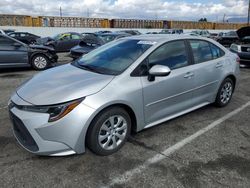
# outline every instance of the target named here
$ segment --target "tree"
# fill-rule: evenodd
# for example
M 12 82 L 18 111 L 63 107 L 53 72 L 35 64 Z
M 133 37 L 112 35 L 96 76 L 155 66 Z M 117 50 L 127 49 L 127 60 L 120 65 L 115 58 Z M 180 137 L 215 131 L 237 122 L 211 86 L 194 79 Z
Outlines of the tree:
M 202 18 L 198 20 L 200 21 L 198 22 L 207 22 L 207 18 Z

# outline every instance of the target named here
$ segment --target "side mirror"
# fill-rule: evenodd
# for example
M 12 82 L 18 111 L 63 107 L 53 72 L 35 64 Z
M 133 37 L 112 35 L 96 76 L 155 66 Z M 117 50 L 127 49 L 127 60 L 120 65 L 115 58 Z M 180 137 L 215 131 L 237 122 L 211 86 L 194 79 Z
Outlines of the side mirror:
M 13 46 L 17 48 L 21 47 L 23 45 L 17 42 L 16 42 L 12 44 L 14 45 Z
M 155 79 L 155 77 L 163 77 L 168 76 L 171 72 L 170 68 L 168 66 L 160 65 L 155 65 L 149 70 L 149 74 L 148 79 L 150 81 L 154 81 Z

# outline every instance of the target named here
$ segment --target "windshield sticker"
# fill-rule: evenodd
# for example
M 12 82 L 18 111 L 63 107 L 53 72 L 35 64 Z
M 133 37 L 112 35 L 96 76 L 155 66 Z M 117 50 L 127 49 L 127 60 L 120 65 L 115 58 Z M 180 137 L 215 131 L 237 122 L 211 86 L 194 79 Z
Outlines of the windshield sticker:
M 140 41 L 136 44 L 152 45 L 154 45 L 158 42 L 152 41 Z

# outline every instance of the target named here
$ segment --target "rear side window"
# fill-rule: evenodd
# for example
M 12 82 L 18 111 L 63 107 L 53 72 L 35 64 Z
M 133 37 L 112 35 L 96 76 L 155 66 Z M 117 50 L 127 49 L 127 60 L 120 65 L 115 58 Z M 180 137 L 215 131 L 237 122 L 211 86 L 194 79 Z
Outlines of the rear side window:
M 22 37 L 26 37 L 28 35 L 25 33 L 20 33 L 21 38 Z
M 8 36 L 14 37 L 17 35 L 14 33 L 13 33 Z
M 175 69 L 187 66 L 188 64 L 188 58 L 184 41 L 172 41 L 174 42 L 169 42 L 161 46 L 152 53 L 148 58 L 149 66 L 158 64 L 159 65 L 163 65 L 167 66 L 171 69 Z
M 72 36 L 72 39 L 80 39 L 80 36 L 75 34 L 70 35 Z
M 210 44 L 208 42 L 200 40 L 190 40 L 190 43 L 192 50 L 194 58 L 194 60 L 196 64 L 208 61 L 213 60 L 213 56 L 212 52 L 210 48 Z
M 210 45 L 212 53 L 214 59 L 220 58 L 220 57 L 224 56 L 225 52 L 215 45 L 211 43 L 210 44 Z

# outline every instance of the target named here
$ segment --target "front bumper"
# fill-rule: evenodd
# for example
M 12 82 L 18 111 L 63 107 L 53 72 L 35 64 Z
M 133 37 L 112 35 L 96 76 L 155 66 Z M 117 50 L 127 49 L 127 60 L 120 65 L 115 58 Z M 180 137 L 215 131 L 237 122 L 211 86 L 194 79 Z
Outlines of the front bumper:
M 35 154 L 42 155 L 60 156 L 65 155 L 85 153 L 85 137 L 90 120 L 91 115 L 94 113 L 94 109 L 91 108 L 81 103 L 72 111 L 60 120 L 53 122 L 48 122 L 49 115 L 45 113 L 40 113 L 24 111 L 19 109 L 14 106 L 9 109 L 10 117 L 12 121 L 13 125 L 13 132 L 20 145 L 30 152 Z M 20 105 L 27 103 L 15 94 L 11 99 L 14 103 Z

